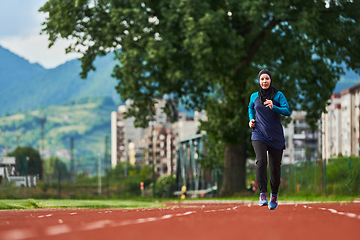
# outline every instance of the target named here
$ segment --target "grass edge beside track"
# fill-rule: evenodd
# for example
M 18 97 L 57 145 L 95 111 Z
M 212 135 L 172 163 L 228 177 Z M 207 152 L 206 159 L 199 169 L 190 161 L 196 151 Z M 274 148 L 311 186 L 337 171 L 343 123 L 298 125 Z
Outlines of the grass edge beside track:
M 199 202 L 203 201 L 204 203 L 209 202 L 219 203 L 222 202 L 251 202 L 256 204 L 258 200 L 258 196 L 250 196 L 248 197 L 218 198 L 187 198 L 183 200 L 171 198 L 172 199 L 158 199 L 145 201 L 133 200 L 92 200 L 52 199 L 0 199 L 0 210 L 17 210 L 38 209 L 61 208 L 77 208 L 100 209 L 129 208 L 157 208 L 164 207 L 166 203 L 184 203 Z M 306 196 L 308 197 L 300 196 L 283 196 L 279 195 L 279 202 L 285 203 L 298 202 L 328 203 L 333 202 L 360 202 L 360 196 L 351 197 L 349 196 Z
M 100 209 L 123 208 L 153 208 L 164 207 L 164 204 L 159 202 L 151 202 L 128 200 L 76 200 L 66 199 L 62 200 L 52 199 L 15 199 L 17 200 L 9 199 L 0 199 L 0 210 L 18 210 L 37 209 L 60 208 L 79 208 Z

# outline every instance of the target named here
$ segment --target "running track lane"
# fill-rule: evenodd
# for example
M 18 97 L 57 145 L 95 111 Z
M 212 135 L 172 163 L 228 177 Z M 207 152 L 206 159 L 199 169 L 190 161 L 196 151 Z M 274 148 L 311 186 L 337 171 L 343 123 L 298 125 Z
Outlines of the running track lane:
M 152 240 L 167 239 L 205 239 L 209 240 L 228 239 L 299 239 L 303 240 L 318 239 L 359 239 L 360 227 L 360 203 L 326 204 L 304 204 L 282 205 L 272 212 L 268 208 L 249 204 L 223 203 L 189 203 L 187 204 L 175 204 L 169 205 L 165 208 L 155 209 L 103 209 L 99 210 L 89 209 L 51 209 L 16 211 L 0 211 L 0 240 L 37 239 L 81 240 L 140 239 Z

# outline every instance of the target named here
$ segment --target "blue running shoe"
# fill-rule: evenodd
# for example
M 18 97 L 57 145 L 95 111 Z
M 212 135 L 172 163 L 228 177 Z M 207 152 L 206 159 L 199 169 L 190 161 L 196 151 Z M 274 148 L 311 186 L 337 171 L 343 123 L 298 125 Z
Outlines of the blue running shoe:
M 260 193 L 260 197 L 259 206 L 267 206 L 268 204 L 266 192 L 264 193 Z
M 278 194 L 271 194 L 271 197 L 270 202 L 268 206 L 268 207 L 270 210 L 274 210 L 276 209 L 278 205 L 278 200 L 277 202 L 278 196 Z

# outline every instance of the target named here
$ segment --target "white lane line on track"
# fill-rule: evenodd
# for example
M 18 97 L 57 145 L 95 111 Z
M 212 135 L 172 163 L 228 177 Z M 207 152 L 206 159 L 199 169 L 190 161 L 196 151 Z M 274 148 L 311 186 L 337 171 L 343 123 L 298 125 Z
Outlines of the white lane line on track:
M 356 218 L 360 219 L 360 214 L 359 216 L 354 213 L 352 213 L 338 212 L 337 210 L 333 209 L 319 208 L 321 210 L 327 210 L 334 214 L 343 215 L 344 215 L 351 218 Z
M 13 229 L 5 232 L 0 235 L 0 239 L 7 240 L 20 240 L 29 238 L 33 238 L 37 237 L 37 236 L 36 232 L 30 229 Z
M 144 218 L 133 220 L 125 220 L 117 223 L 111 220 L 103 220 L 89 223 L 82 227 L 78 229 L 73 229 L 70 225 L 64 224 L 45 227 L 43 229 L 44 232 L 40 235 L 33 229 L 14 229 L 2 232 L 0 232 L 0 240 L 19 240 L 38 237 L 51 236 L 67 233 L 92 230 L 107 227 L 116 227 L 128 225 L 139 224 L 148 222 L 152 222 L 162 220 L 169 219 L 173 217 L 177 217 L 186 216 L 194 213 L 197 211 L 187 211 L 189 212 L 174 214 L 170 214 L 164 215 L 160 217 L 154 217 Z
M 172 217 L 174 215 L 170 214 L 169 215 L 165 215 L 160 218 L 162 219 L 167 219 Z
M 71 230 L 70 226 L 66 225 L 53 225 L 55 226 L 50 226 L 45 229 L 45 234 L 49 236 L 61 234 L 70 232 Z
M 98 221 L 90 223 L 89 223 L 85 226 L 82 228 L 80 229 L 85 230 L 90 230 L 102 228 L 106 226 L 106 225 L 110 225 L 114 223 L 113 221 L 109 220 L 100 220 L 102 221 Z
M 77 213 L 75 211 L 74 213 L 70 213 L 70 215 L 76 215 Z
M 54 214 L 48 214 L 44 216 L 49 217 L 53 215 Z

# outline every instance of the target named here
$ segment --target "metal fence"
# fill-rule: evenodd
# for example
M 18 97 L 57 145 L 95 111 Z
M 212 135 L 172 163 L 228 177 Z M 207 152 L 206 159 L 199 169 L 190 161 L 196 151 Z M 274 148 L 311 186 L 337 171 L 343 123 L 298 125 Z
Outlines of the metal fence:
M 352 195 L 360 195 L 360 157 L 339 157 L 334 159 L 323 160 L 319 159 L 315 161 L 307 161 L 297 162 L 294 164 L 283 164 L 281 167 L 281 182 L 279 192 L 283 195 L 297 195 L 295 194 L 304 195 L 337 195 L 341 196 Z M 249 163 L 247 170 L 247 178 L 248 182 L 255 179 L 256 165 Z M 270 174 L 268 169 L 268 175 L 270 179 Z M 270 185 L 269 183 L 268 189 L 270 189 Z

